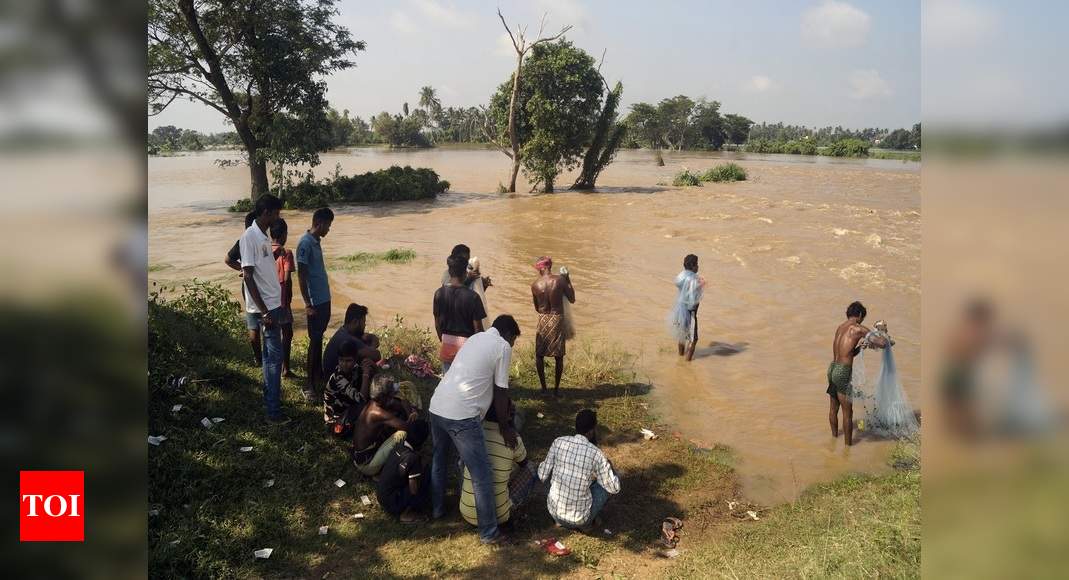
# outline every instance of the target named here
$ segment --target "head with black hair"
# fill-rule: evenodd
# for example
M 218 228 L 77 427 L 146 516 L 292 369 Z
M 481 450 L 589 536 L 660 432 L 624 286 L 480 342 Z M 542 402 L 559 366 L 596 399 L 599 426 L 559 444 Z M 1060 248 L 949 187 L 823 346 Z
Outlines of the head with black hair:
M 312 226 L 309 232 L 313 235 L 321 238 L 327 235 L 334 219 L 334 212 L 328 207 L 318 208 L 313 214 L 312 219 Z
M 458 254 L 452 254 L 447 259 L 447 265 L 450 278 L 455 278 L 463 281 L 466 277 L 467 273 L 468 257 Z
M 698 272 L 698 257 L 693 254 L 689 254 L 684 257 L 683 264 L 684 269 L 694 272 Z
M 345 341 L 339 349 L 338 358 L 338 368 L 344 375 L 350 375 L 355 367 L 359 353 L 359 348 L 356 342 L 350 341 Z
M 409 423 L 405 440 L 414 450 L 418 451 L 428 438 L 430 431 L 428 423 L 421 418 Z
M 596 435 L 597 419 L 595 411 L 588 409 L 583 409 L 577 413 L 575 420 L 575 425 L 576 433 L 584 436 L 592 442 L 596 442 Z
M 846 313 L 847 318 L 857 318 L 859 323 L 863 321 L 867 314 L 867 310 L 860 301 L 853 301 L 848 307 Z
M 255 203 L 256 220 L 260 225 L 265 230 L 271 226 L 278 218 L 283 205 L 282 201 L 274 195 L 265 193 L 258 198 Z
M 372 380 L 369 389 L 369 397 L 380 405 L 384 406 L 389 404 L 393 398 L 396 391 L 396 381 L 392 376 L 385 374 L 378 374 Z
M 492 323 L 492 328 L 496 329 L 502 338 L 508 342 L 510 346 L 514 345 L 516 338 L 520 336 L 520 329 L 518 324 L 512 315 L 503 314 L 498 316 Z
M 270 235 L 273 241 L 281 245 L 285 245 L 288 235 L 288 224 L 284 219 L 280 218 L 270 226 Z
M 458 244 L 452 248 L 451 255 L 460 255 L 464 257 L 465 261 L 471 258 L 471 250 L 467 245 L 463 244 Z
M 256 219 L 257 215 L 255 211 L 251 211 L 246 214 L 245 219 L 245 227 L 246 229 L 251 226 Z
M 352 302 L 347 308 L 344 321 L 344 325 L 349 333 L 355 336 L 363 336 L 365 327 L 367 315 L 369 311 L 367 307 Z

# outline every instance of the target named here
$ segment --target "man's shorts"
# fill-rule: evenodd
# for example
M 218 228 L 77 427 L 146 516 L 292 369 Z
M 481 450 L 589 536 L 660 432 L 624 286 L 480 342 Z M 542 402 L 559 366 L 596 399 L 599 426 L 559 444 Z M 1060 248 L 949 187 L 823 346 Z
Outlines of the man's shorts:
M 315 316 L 307 318 L 307 325 L 309 338 L 317 338 L 322 339 L 328 326 L 331 316 L 331 302 L 329 301 L 314 306 Z
M 245 311 L 245 318 L 246 326 L 249 331 L 258 331 L 261 325 L 260 320 L 260 313 L 252 313 Z
M 251 331 L 256 331 L 260 330 L 262 325 L 260 313 L 253 313 L 245 312 L 245 320 L 247 329 Z M 279 325 L 293 324 L 292 310 L 289 308 L 281 307 L 277 309 L 278 315 L 276 318 L 275 323 Z

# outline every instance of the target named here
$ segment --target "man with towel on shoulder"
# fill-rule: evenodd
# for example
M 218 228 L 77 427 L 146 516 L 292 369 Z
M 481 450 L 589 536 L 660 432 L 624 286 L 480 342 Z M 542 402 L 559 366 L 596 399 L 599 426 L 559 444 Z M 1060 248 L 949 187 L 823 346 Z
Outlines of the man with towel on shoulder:
M 575 292 L 567 272 L 557 275 L 552 273 L 552 258 L 543 255 L 534 265 L 540 276 L 531 286 L 534 305 L 539 316 L 536 337 L 536 367 L 543 392 L 547 392 L 544 363 L 544 357 L 555 357 L 555 384 L 554 395 L 559 397 L 559 388 L 564 366 L 564 359 L 566 352 L 566 331 L 564 321 L 564 301 L 565 297 L 571 303 L 575 303 Z

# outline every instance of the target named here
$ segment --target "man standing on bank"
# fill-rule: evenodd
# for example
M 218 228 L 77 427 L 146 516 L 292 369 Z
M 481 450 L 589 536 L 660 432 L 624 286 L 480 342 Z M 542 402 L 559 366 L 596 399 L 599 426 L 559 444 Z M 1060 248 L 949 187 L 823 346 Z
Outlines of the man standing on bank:
M 564 367 L 564 359 L 566 352 L 566 341 L 564 319 L 564 298 L 574 304 L 576 300 L 573 286 L 566 271 L 560 275 L 552 274 L 552 258 L 543 255 L 534 265 L 540 276 L 531 286 L 534 306 L 539 315 L 536 336 L 536 366 L 543 394 L 547 391 L 544 363 L 544 357 L 553 357 L 555 361 L 555 382 L 554 395 L 559 397 L 559 389 Z
M 306 362 L 307 383 L 303 393 L 307 402 L 314 403 L 318 398 L 315 389 L 320 379 L 327 377 L 335 369 L 331 367 L 323 371 L 323 340 L 331 315 L 331 294 L 320 241 L 328 234 L 335 216 L 330 208 L 325 207 L 316 210 L 313 215 L 311 227 L 299 240 L 296 257 L 299 285 L 306 312 L 309 341 Z

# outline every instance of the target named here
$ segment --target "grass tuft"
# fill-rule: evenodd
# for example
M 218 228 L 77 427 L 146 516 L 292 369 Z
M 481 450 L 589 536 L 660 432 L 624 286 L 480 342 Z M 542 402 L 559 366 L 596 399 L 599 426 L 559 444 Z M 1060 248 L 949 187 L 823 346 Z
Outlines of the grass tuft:
M 383 263 L 394 264 L 405 264 L 414 260 L 417 254 L 414 250 L 406 248 L 395 248 L 382 252 L 360 252 L 339 257 L 331 265 L 331 269 L 341 269 L 362 271 L 370 269 Z
M 736 163 L 724 163 L 711 168 L 705 172 L 700 177 L 701 181 L 724 182 L 743 181 L 747 179 L 747 173 L 745 169 Z
M 672 185 L 678 187 L 701 186 L 701 180 L 699 175 L 691 172 L 687 169 L 683 169 L 674 176 L 672 183 Z

